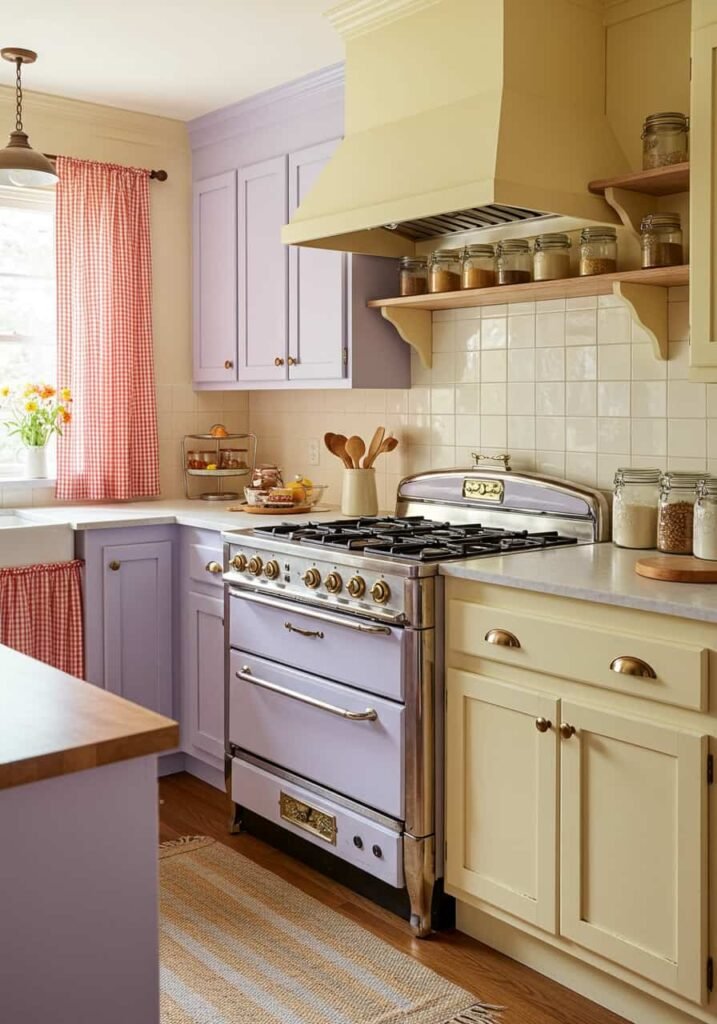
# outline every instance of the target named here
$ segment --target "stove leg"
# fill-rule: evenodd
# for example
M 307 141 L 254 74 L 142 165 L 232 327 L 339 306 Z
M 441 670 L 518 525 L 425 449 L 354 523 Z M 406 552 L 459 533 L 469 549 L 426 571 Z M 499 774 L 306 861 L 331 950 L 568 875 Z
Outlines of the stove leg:
M 231 783 L 232 761 L 231 756 L 225 756 L 225 787 L 228 811 L 229 812 L 228 829 L 230 834 L 238 834 L 242 832 L 244 828 L 243 817 L 243 808 L 234 802 L 231 795 Z
M 435 880 L 435 838 L 431 836 L 417 839 L 405 833 L 404 838 L 404 871 L 410 902 L 410 921 L 412 929 L 417 938 L 426 938 L 431 932 L 432 903 Z

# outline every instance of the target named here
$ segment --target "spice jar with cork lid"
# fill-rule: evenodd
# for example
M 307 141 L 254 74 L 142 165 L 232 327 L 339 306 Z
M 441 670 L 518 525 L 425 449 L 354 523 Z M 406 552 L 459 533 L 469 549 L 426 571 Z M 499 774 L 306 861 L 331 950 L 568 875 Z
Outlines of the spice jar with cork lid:
M 684 114 L 676 112 L 662 112 L 648 115 L 645 120 L 642 131 L 643 155 L 643 169 L 648 170 L 688 161 L 689 118 Z
M 697 485 L 697 496 L 694 508 L 694 555 L 699 558 L 709 560 L 717 560 L 717 477 L 708 477 L 699 481 Z
M 533 265 L 533 280 L 540 281 L 563 279 L 570 276 L 570 253 L 571 243 L 568 235 L 560 233 L 547 233 L 537 236 L 534 246 Z
M 641 234 L 642 268 L 677 266 L 683 264 L 683 239 L 680 215 L 676 213 L 653 213 L 645 216 L 641 222 Z
M 459 250 L 453 249 L 435 250 L 430 256 L 428 272 L 428 289 L 430 293 L 439 293 L 459 290 L 461 286 L 461 262 Z
M 661 474 L 659 469 L 618 468 L 614 478 L 614 490 L 612 512 L 612 539 L 616 546 L 634 549 L 653 549 L 657 543 L 657 524 Z
M 494 286 L 496 284 L 495 253 L 494 245 L 489 244 L 475 244 L 466 246 L 463 252 L 462 263 L 462 289 L 474 289 Z
M 580 247 L 579 276 L 590 276 L 617 272 L 617 234 L 614 228 L 607 226 L 584 227 L 580 236 Z
M 531 282 L 532 272 L 532 261 L 529 242 L 524 239 L 507 239 L 498 243 L 496 248 L 497 268 L 497 282 L 498 286 L 526 283 Z
M 661 478 L 660 506 L 659 504 L 657 546 L 661 552 L 677 554 L 691 554 L 693 549 L 693 528 L 694 506 L 697 497 L 696 488 L 701 477 L 697 474 L 682 472 L 667 472 Z
M 399 277 L 400 296 L 412 296 L 424 294 L 428 291 L 428 274 L 427 261 L 421 258 L 413 257 L 404 257 L 400 260 Z

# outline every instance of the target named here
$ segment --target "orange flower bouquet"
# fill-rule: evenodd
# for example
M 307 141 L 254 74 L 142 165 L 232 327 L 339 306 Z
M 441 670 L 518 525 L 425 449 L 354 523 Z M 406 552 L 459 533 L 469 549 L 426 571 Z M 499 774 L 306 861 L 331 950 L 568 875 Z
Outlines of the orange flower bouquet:
M 45 448 L 53 434 L 61 435 L 63 426 L 71 421 L 71 392 L 67 387 L 59 391 L 49 384 L 28 384 L 23 388 L 15 391 L 7 386 L 0 387 L 0 399 L 10 407 L 10 414 L 3 422 L 10 436 L 17 436 L 27 450 L 28 462 L 28 475 L 41 477 L 46 475 L 44 462 Z

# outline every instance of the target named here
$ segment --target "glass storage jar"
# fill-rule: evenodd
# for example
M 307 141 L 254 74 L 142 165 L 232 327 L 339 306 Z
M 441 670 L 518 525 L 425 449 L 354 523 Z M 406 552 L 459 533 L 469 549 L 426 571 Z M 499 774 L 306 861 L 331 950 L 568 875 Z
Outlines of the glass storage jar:
M 533 264 L 533 280 L 539 281 L 563 279 L 570 276 L 570 255 L 571 243 L 568 235 L 560 233 L 547 233 L 537 236 L 534 247 Z
M 641 220 L 641 234 L 642 268 L 677 266 L 683 264 L 683 239 L 680 216 L 678 213 L 666 213 L 650 213 Z
M 642 132 L 643 154 L 643 169 L 653 169 L 687 161 L 689 157 L 688 137 L 689 139 L 689 119 L 685 114 L 676 112 L 663 112 L 648 115 L 644 123 Z
M 614 478 L 614 488 L 612 512 L 612 539 L 616 546 L 634 549 L 651 549 L 657 546 L 657 524 L 661 474 L 659 469 L 618 468 Z
M 579 276 L 590 276 L 617 272 L 617 234 L 614 228 L 606 226 L 585 227 L 581 232 L 580 244 Z
M 412 296 L 426 294 L 428 287 L 428 276 L 427 261 L 421 258 L 411 257 L 404 257 L 400 260 L 399 279 L 401 296 Z
M 707 560 L 717 560 L 717 478 L 709 477 L 699 481 L 697 487 L 697 497 L 694 509 L 694 553 L 696 557 Z
M 532 263 L 529 242 L 523 239 L 508 239 L 498 243 L 496 248 L 497 270 L 497 285 L 512 285 L 530 282 L 532 275 Z
M 466 246 L 463 252 L 462 263 L 462 289 L 472 289 L 490 287 L 496 285 L 495 252 L 494 246 L 490 244 L 476 244 Z
M 453 249 L 435 250 L 430 257 L 428 271 L 428 290 L 432 293 L 446 292 L 459 290 L 461 286 L 461 260 L 459 250 Z
M 685 472 L 667 472 L 661 478 L 660 502 L 658 516 L 658 549 L 664 553 L 691 554 L 693 547 L 693 517 L 697 483 L 701 479 L 699 475 Z

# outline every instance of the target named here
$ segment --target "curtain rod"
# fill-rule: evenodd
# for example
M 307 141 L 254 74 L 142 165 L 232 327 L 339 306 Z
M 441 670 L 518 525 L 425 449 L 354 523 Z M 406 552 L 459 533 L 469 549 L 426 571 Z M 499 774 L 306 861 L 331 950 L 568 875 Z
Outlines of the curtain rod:
M 168 171 L 161 169 L 153 169 L 149 171 L 149 178 L 151 179 L 157 180 L 164 183 L 168 178 Z M 48 159 L 54 162 L 57 158 L 57 154 L 43 154 Z

